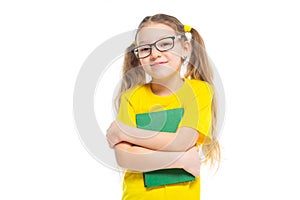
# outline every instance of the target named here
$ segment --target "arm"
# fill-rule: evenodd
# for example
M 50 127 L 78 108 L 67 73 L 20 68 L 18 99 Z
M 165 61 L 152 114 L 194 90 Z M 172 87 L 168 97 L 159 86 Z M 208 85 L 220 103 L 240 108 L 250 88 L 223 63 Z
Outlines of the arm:
M 118 121 L 113 122 L 107 132 L 107 139 L 111 147 L 123 141 L 153 150 L 170 151 L 185 151 L 195 145 L 196 142 L 205 144 L 210 142 L 211 137 L 210 132 L 212 113 L 211 114 L 212 92 L 208 84 L 204 84 L 199 91 L 197 91 L 195 98 L 191 98 L 185 105 L 189 105 L 184 108 L 184 115 L 181 122 L 181 127 L 178 128 L 176 133 L 169 134 L 171 133 L 153 131 L 136 128 L 135 121 L 136 121 L 134 108 L 131 106 L 133 105 L 126 96 L 122 96 L 120 110 L 118 116 Z
M 133 146 L 129 143 L 121 142 L 115 146 L 115 154 L 117 162 L 120 166 L 124 168 L 142 172 L 152 171 L 154 170 L 170 168 L 182 168 L 188 172 L 195 176 L 199 176 L 200 162 L 199 156 L 196 147 L 194 147 L 189 150 L 185 152 L 163 152 L 150 150 L 142 147 L 137 146 Z
M 107 139 L 112 147 L 118 143 L 123 141 L 140 146 L 150 149 L 154 150 L 167 151 L 173 151 L 182 152 L 187 150 L 194 146 L 198 138 L 199 134 L 195 129 L 187 127 L 182 127 L 178 128 L 176 133 L 159 132 L 155 131 L 141 129 L 126 125 L 115 120 L 107 131 Z

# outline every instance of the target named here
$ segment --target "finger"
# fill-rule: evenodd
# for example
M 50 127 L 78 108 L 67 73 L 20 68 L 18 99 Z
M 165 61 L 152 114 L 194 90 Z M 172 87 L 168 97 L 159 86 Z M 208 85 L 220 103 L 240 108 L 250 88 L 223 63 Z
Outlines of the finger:
M 110 148 L 113 148 L 114 147 L 114 143 L 111 141 L 110 137 L 106 137 L 108 143 Z
M 199 176 L 198 175 L 197 171 L 193 170 L 191 170 L 187 171 L 195 177 Z
M 194 171 L 193 174 L 195 177 L 199 177 L 200 175 L 200 169 L 199 171 L 198 169 Z
M 106 135 L 110 135 L 111 132 L 110 129 L 107 129 L 106 131 Z

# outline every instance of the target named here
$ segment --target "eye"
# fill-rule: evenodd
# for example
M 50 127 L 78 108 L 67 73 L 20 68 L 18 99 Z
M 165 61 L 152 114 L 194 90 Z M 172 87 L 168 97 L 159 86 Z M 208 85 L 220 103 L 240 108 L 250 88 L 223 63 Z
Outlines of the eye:
M 167 50 L 173 47 L 173 40 L 170 38 L 165 38 L 161 40 L 157 43 L 157 47 L 161 50 Z
M 143 52 L 150 51 L 150 47 L 146 46 L 148 47 L 141 47 L 137 50 L 140 52 Z
M 160 47 L 164 47 L 172 45 L 172 43 L 168 42 L 164 42 L 158 45 L 162 46 Z

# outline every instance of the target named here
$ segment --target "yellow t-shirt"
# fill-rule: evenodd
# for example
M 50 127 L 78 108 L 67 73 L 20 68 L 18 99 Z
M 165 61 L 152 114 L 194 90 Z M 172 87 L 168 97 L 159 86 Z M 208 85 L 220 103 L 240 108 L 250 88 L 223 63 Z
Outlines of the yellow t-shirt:
M 211 103 L 212 103 L 213 91 L 210 85 L 206 82 L 198 80 L 194 80 L 184 79 L 184 83 L 182 87 L 173 94 L 168 96 L 159 96 L 153 93 L 149 84 L 138 86 L 125 92 L 122 96 L 118 115 L 117 119 L 122 122 L 130 126 L 136 127 L 136 114 L 166 110 L 178 108 L 183 108 L 184 113 L 178 127 L 184 126 L 193 128 L 199 132 L 201 136 L 197 141 L 197 145 L 203 143 L 204 141 L 208 142 L 211 138 L 211 134 L 210 132 L 212 120 Z M 180 199 L 199 200 L 200 196 L 200 179 L 199 177 L 194 181 L 149 188 L 144 187 L 143 174 L 130 171 L 125 172 L 123 184 L 123 200 L 173 200 Z

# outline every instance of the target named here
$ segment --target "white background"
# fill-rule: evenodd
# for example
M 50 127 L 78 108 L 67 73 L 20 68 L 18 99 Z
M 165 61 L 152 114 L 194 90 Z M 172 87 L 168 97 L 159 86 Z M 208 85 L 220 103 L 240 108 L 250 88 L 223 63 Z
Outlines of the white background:
M 300 65 L 299 56 L 300 39 L 299 20 L 300 16 L 297 1 L 287 0 L 256 0 L 246 1 L 234 0 L 180 1 L 176 0 L 168 1 L 157 0 L 147 1 L 34 1 L 1 1 L 0 6 L 0 124 L 0 191 L 0 199 L 120 199 L 121 191 L 121 176 L 116 172 L 103 166 L 88 153 L 80 141 L 73 118 L 73 94 L 76 78 L 84 61 L 93 50 L 106 40 L 120 33 L 135 29 L 144 16 L 162 12 L 173 15 L 183 22 L 196 28 L 204 38 L 208 53 L 214 62 L 222 79 L 226 97 L 226 118 L 221 137 L 222 153 L 222 162 L 218 173 L 214 174 L 205 169 L 202 172 L 202 200 L 233 199 L 299 199 L 299 139 L 299 72 Z

